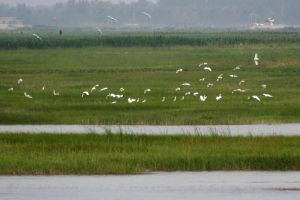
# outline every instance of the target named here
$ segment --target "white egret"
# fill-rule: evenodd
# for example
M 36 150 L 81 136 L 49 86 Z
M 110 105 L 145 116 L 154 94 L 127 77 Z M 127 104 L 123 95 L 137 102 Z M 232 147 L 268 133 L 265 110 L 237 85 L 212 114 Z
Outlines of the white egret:
M 24 91 L 24 96 L 27 98 L 32 99 L 33 97 L 25 92 Z
M 216 98 L 217 101 L 220 101 L 222 99 L 222 95 L 220 93 Z
M 118 101 L 115 101 L 111 102 L 111 104 L 116 104 L 117 102 Z
M 144 12 L 141 13 L 150 19 L 152 19 L 152 17 L 149 13 L 144 11 Z
M 260 98 L 258 96 L 254 95 L 253 97 L 252 95 L 252 98 L 260 102 L 261 102 Z
M 181 69 L 176 70 L 176 74 L 178 74 L 184 71 L 182 70 L 184 69 L 179 68 Z
M 208 66 L 208 64 L 209 63 L 205 62 L 200 64 L 199 65 L 200 68 L 204 66 Z
M 119 20 L 111 16 L 107 16 L 107 18 L 114 22 L 118 22 Z
M 43 85 L 42 90 L 43 91 L 47 88 L 45 87 L 47 86 Z
M 181 91 L 181 87 L 180 89 L 179 87 L 174 90 L 177 92 Z
M 102 35 L 103 34 L 102 30 L 98 27 L 96 27 L 97 32 L 101 34 Z
M 142 103 L 146 103 L 146 99 L 145 98 L 142 102 Z
M 124 92 L 126 90 L 123 88 L 118 89 L 121 91 L 119 92 Z
M 88 91 L 84 91 L 82 94 L 82 98 L 86 96 L 89 96 L 90 95 Z
M 245 82 L 245 80 L 241 80 L 238 85 L 240 86 L 244 84 Z
M 217 81 L 218 82 L 223 79 L 223 74 L 220 74 L 217 78 L 216 82 Z
M 186 91 L 185 96 L 187 96 L 191 95 L 191 92 L 187 92 Z
M 207 78 L 203 78 L 199 79 L 200 82 L 204 82 L 206 79 Z
M 255 53 L 254 61 L 256 66 L 260 65 L 259 64 L 260 57 L 259 59 L 258 54 L 259 53 Z
M 208 83 L 207 86 L 207 88 L 213 87 L 215 85 L 212 83 Z
M 185 100 L 185 96 L 182 96 L 181 101 Z
M 8 91 L 11 92 L 15 89 L 13 88 L 9 88 Z
M 194 92 L 193 95 L 194 97 L 195 95 L 195 97 L 199 95 L 199 93 L 198 92 Z
M 93 86 L 91 90 L 91 93 L 99 87 L 99 85 L 97 84 Z
M 240 89 L 236 89 L 232 91 L 232 95 L 233 94 L 237 92 L 244 93 L 248 91 L 246 90 L 245 90 L 238 88 Z
M 102 92 L 108 90 L 108 88 L 106 87 L 102 88 L 101 87 L 100 92 Z
M 242 69 L 238 66 L 234 68 L 233 71 L 236 71 Z
M 229 75 L 229 77 L 234 78 L 238 78 L 238 76 L 234 74 L 230 74 L 232 75 Z
M 180 85 L 184 86 L 191 86 L 191 84 L 189 83 L 184 83 Z
M 144 94 L 146 94 L 152 91 L 151 89 L 145 89 L 144 92 Z
M 266 84 L 262 84 L 261 86 L 264 90 L 265 88 L 266 90 L 267 86 Z
M 162 102 L 165 102 L 166 98 L 167 97 L 163 97 L 162 100 Z
M 269 98 L 273 98 L 273 96 L 269 94 L 264 93 L 263 96 Z
M 42 38 L 38 35 L 34 33 L 31 35 L 35 37 L 39 40 L 42 41 Z
M 21 77 L 19 80 L 18 78 L 17 84 L 19 85 L 23 83 L 23 79 Z
M 207 71 L 212 72 L 212 69 L 209 67 L 204 67 L 204 70 Z
M 175 96 L 173 100 L 175 103 L 177 100 L 177 96 Z
M 128 98 L 128 103 L 131 104 L 135 102 L 137 102 L 137 100 L 132 98 Z
M 200 95 L 200 101 L 205 102 L 207 100 L 207 96 L 205 95 Z
M 59 93 L 54 90 L 53 91 L 53 95 L 55 96 L 59 96 L 61 94 Z

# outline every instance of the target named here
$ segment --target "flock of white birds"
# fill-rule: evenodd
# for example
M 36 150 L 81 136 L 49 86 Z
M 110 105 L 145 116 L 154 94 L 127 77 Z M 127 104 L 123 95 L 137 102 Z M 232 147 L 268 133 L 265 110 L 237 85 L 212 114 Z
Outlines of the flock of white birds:
M 89 90 L 83 91 L 81 95 L 82 98 L 88 98 L 92 93 L 97 91 L 102 93 L 107 92 L 106 98 L 110 100 L 111 104 L 117 104 L 118 100 L 125 99 L 124 93 L 125 89 L 121 87 L 119 90 L 119 94 L 112 93 L 108 92 L 110 88 L 106 87 L 100 88 L 100 84 L 96 84 Z M 181 101 L 185 100 L 185 97 L 190 96 L 199 97 L 200 102 L 205 102 L 208 98 L 208 96 L 204 94 L 200 94 L 199 92 L 194 92 L 188 91 L 178 100 L 176 95 L 170 99 L 173 101 L 181 100 Z M 261 97 L 268 98 L 274 98 L 271 94 L 264 93 L 261 95 L 256 95 L 248 96 L 248 100 L 252 99 L 258 102 L 261 102 Z M 138 103 L 146 103 L 146 99 L 127 97 L 127 101 L 129 104 Z M 199 64 L 199 68 L 200 68 L 208 73 L 212 72 L 213 70 L 206 61 L 203 63 Z M 224 78 L 224 74 L 220 74 L 213 83 L 207 83 L 206 87 L 209 88 L 213 87 L 216 83 L 221 82 Z M 191 86 L 191 83 L 185 82 L 187 83 L 182 83 L 180 87 L 175 88 L 175 92 L 178 92 L 182 91 L 182 87 L 186 88 Z M 245 93 L 249 91 L 249 89 L 245 89 L 237 88 L 232 91 L 232 94 L 239 93 Z M 255 53 L 254 60 L 255 65 L 259 67 L 259 58 L 257 53 Z M 224 95 L 220 94 L 215 97 L 216 102 L 222 101 Z M 144 97 L 152 92 L 152 88 L 148 88 L 144 90 Z M 237 86 L 241 87 L 245 84 L 246 80 L 240 80 Z M 234 79 L 238 78 L 238 75 L 235 74 L 231 74 L 227 77 Z M 17 85 L 19 86 L 24 83 L 22 78 L 21 78 L 17 80 Z M 29 99 L 33 98 L 31 95 L 24 91 L 24 96 Z M 184 69 L 180 68 L 180 69 L 176 70 L 176 74 L 184 73 Z M 53 89 L 53 96 L 60 96 L 60 93 Z M 231 71 L 236 72 L 242 68 L 238 66 Z M 161 98 L 161 102 L 166 102 L 167 98 L 165 96 Z M 207 78 L 202 78 L 198 80 L 201 82 L 205 82 Z M 264 89 L 268 88 L 265 83 L 260 86 Z M 13 92 L 15 88 L 9 88 L 8 91 Z M 41 91 L 45 91 L 46 87 L 44 84 Z

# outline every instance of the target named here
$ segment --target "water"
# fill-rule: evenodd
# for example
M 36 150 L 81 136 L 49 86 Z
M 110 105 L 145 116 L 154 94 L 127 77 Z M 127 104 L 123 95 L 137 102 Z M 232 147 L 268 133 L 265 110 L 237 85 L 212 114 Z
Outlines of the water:
M 15 177 L 5 176 L 0 177 L 0 200 L 65 200 L 97 200 L 102 199 L 115 200 L 119 199 L 126 200 L 153 200 L 183 200 L 195 199 L 216 200 L 245 200 L 252 199 L 275 200 L 290 200 L 300 199 L 300 172 L 198 172 L 190 172 L 186 173 L 182 172 L 177 172 L 173 173 L 155 173 L 131 176 L 49 176 L 51 177 L 40 176 L 36 177 L 28 176 Z
M 153 135 L 164 134 L 174 135 L 179 134 L 201 134 L 206 135 L 210 134 L 231 135 L 296 135 L 300 135 L 300 124 L 276 124 L 272 125 L 263 124 L 259 125 L 220 125 L 198 126 L 154 126 L 144 125 L 138 126 L 114 125 L 110 126 L 106 125 L 95 126 L 91 125 L 0 125 L 0 133 L 16 133 L 14 132 L 23 133 L 57 133 L 55 134 L 64 133 L 72 133 L 76 134 L 85 133 L 85 134 L 92 133 L 103 134 L 108 132 L 115 133 L 119 133 L 121 132 L 131 134 L 149 134 Z

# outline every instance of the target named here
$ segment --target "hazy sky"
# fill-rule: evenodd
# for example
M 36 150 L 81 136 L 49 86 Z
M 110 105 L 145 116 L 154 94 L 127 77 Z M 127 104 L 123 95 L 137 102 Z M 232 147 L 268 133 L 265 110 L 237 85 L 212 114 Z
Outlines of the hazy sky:
M 49 5 L 54 4 L 60 2 L 66 2 L 69 0 L 0 0 L 0 3 L 4 3 L 12 5 L 20 3 L 25 3 L 31 5 Z M 122 2 L 130 2 L 139 1 L 137 0 L 97 0 L 100 1 L 110 1 L 115 3 Z M 155 0 L 147 0 L 153 2 L 157 0 Z

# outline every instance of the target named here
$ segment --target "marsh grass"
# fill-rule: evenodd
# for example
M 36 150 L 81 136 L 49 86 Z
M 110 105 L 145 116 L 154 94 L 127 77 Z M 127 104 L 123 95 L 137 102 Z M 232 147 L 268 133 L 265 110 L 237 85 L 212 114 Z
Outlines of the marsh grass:
M 122 133 L 115 135 L 108 133 L 105 135 L 49 135 L 45 134 L 37 135 L 0 134 L 0 174 L 5 175 L 40 175 L 69 174 L 133 174 L 154 171 L 192 171 L 227 170 L 300 170 L 300 137 L 282 137 L 278 136 L 270 137 L 246 137 L 208 136 L 162 136 L 128 135 Z

